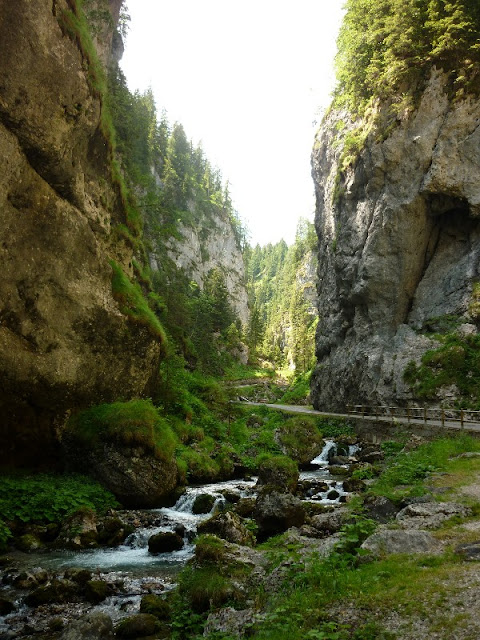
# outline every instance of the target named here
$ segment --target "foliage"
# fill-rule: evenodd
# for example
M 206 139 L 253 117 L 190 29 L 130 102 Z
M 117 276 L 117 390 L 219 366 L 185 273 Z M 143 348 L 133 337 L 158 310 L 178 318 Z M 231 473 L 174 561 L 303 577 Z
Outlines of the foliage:
M 120 402 L 98 405 L 72 416 L 69 420 L 67 433 L 85 443 L 93 443 L 98 440 L 109 441 L 116 441 L 129 446 L 139 445 L 147 448 L 159 459 L 169 461 L 173 455 L 177 442 L 177 438 L 165 418 L 161 417 L 157 408 L 152 404 L 151 400 L 132 400 L 128 402 Z
M 445 335 L 436 334 L 435 338 L 442 343 L 440 347 L 428 351 L 424 354 L 420 366 L 413 361 L 407 365 L 404 374 L 405 381 L 410 384 L 415 395 L 421 398 L 436 398 L 436 394 L 442 387 L 454 384 L 458 388 L 460 397 L 457 401 L 459 407 L 475 409 L 480 409 L 480 336 L 476 335 L 461 336 L 456 333 L 450 333 Z
M 148 304 L 139 285 L 131 282 L 118 264 L 111 260 L 110 262 L 112 269 L 112 289 L 114 297 L 119 303 L 121 311 L 135 322 L 145 326 L 159 341 L 165 347 L 167 342 L 167 338 L 164 330 L 158 318 Z
M 327 438 L 336 438 L 342 436 L 350 436 L 355 435 L 355 430 L 353 426 L 342 418 L 318 418 L 318 425 L 323 436 Z
M 10 522 L 17 519 L 23 522 L 61 522 L 64 517 L 83 507 L 87 507 L 103 514 L 107 509 L 118 507 L 118 503 L 111 493 L 89 478 L 79 475 L 65 475 L 16 473 L 18 474 L 0 476 L 0 521 Z M 5 542 L 8 531 L 4 522 L 0 529 L 0 536 Z
M 389 101 L 397 114 L 400 109 L 411 108 L 412 100 L 421 89 L 433 65 L 449 73 L 453 92 L 460 96 L 464 90 L 469 90 L 476 79 L 476 66 L 479 60 L 478 32 L 480 27 L 480 8 L 478 3 L 466 0 L 347 0 L 346 13 L 338 40 L 336 105 L 346 105 L 352 113 L 362 114 L 369 100 L 376 98 Z
M 7 547 L 8 540 L 12 537 L 12 535 L 10 530 L 6 523 L 0 518 L 0 552 L 4 551 Z
M 310 370 L 297 376 L 287 390 L 278 401 L 281 404 L 307 404 L 310 397 L 310 384 L 312 372 L 314 370 Z
M 289 248 L 283 240 L 274 245 L 248 247 L 244 253 L 251 314 L 246 340 L 254 357 L 260 355 L 268 358 L 279 368 L 288 362 L 300 374 L 310 369 L 313 364 L 314 338 L 316 323 L 316 312 L 312 302 L 313 282 L 310 274 L 315 268 L 317 242 L 313 224 L 304 219 L 300 219 L 294 244 Z

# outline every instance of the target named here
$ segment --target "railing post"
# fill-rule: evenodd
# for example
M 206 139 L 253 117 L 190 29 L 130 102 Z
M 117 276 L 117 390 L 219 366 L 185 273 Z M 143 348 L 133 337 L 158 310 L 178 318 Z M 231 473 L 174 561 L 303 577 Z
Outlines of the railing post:
M 407 407 L 407 420 L 409 424 L 410 422 L 410 409 L 411 408 Z
M 424 408 L 424 421 L 425 425 L 427 421 L 427 410 L 425 406 Z
M 441 413 L 441 417 L 442 427 L 444 427 L 445 423 L 445 412 L 443 408 L 442 407 Z
M 375 407 L 375 413 L 376 419 L 378 422 L 378 406 Z
M 464 429 L 464 412 L 462 408 L 460 411 L 460 415 L 461 429 Z

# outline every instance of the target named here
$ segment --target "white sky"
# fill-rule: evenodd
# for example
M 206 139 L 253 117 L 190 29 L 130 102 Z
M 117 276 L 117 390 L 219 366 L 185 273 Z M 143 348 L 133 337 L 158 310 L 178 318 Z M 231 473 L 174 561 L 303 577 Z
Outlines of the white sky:
M 121 64 L 131 90 L 152 88 L 159 112 L 164 106 L 170 122 L 181 121 L 187 134 L 195 143 L 202 141 L 207 158 L 221 170 L 224 179 L 228 179 L 235 208 L 250 230 L 252 244 L 276 243 L 283 237 L 289 244 L 293 242 L 298 218 L 302 216 L 313 219 L 314 202 L 312 181 L 310 175 L 310 156 L 315 130 L 314 122 L 328 105 L 333 84 L 333 59 L 343 0 L 130 0 L 127 5 L 131 19 L 124 57 Z

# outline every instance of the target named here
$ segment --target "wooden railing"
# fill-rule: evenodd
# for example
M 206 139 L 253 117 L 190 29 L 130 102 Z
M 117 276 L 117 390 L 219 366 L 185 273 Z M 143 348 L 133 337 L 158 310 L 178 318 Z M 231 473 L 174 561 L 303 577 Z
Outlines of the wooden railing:
M 420 421 L 426 423 L 439 422 L 444 427 L 446 422 L 460 423 L 461 429 L 466 424 L 480 424 L 480 411 L 447 409 L 441 408 L 411 407 L 398 407 L 355 405 L 347 405 L 347 414 L 352 415 L 361 416 L 367 418 L 383 419 L 388 418 L 393 422 L 397 419 L 405 420 L 409 423 L 413 421 Z

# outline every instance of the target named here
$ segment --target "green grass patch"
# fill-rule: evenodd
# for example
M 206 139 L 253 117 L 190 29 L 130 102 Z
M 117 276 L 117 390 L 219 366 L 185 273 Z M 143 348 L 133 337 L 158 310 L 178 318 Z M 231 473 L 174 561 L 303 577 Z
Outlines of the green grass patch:
M 95 406 L 70 418 L 67 429 L 69 434 L 86 445 L 100 441 L 115 441 L 128 446 L 143 446 L 153 453 L 158 459 L 167 461 L 171 459 L 177 445 L 177 439 L 169 424 L 165 418 L 161 417 L 157 409 L 150 400 L 132 400 L 128 402 L 119 402 Z
M 309 371 L 297 377 L 289 388 L 278 401 L 279 404 L 301 404 L 299 405 L 307 404 L 310 396 L 310 382 L 312 371 Z
M 112 290 L 115 300 L 119 303 L 121 312 L 136 323 L 145 326 L 155 338 L 157 338 L 165 350 L 167 343 L 167 337 L 164 329 L 158 318 L 152 310 L 144 296 L 139 285 L 131 282 L 127 276 L 116 262 L 111 259 L 110 264 L 112 268 Z

